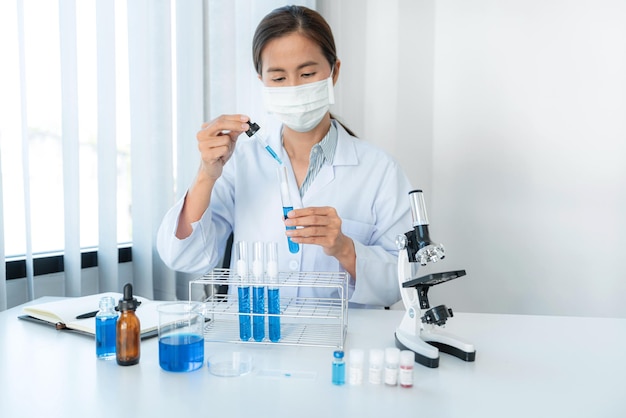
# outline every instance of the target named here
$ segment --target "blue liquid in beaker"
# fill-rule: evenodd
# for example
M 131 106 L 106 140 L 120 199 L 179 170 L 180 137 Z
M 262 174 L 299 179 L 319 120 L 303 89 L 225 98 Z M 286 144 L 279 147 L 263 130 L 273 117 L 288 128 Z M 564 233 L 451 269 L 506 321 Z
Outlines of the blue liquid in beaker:
M 204 337 L 196 334 L 181 333 L 183 334 L 168 335 L 159 339 L 159 363 L 162 369 L 173 372 L 186 372 L 195 370 L 202 367 L 204 359 Z

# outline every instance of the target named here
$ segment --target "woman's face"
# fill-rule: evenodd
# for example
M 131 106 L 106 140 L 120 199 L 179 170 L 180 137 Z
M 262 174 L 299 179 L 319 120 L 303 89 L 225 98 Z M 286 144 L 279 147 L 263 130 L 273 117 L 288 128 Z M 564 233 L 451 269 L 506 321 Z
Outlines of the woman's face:
M 294 86 L 323 80 L 329 77 L 331 73 L 331 68 L 320 47 L 310 39 L 296 32 L 295 32 L 272 40 L 268 42 L 261 53 L 262 65 L 262 73 L 259 77 L 264 84 L 269 87 Z M 335 82 L 337 75 L 337 68 L 333 75 Z

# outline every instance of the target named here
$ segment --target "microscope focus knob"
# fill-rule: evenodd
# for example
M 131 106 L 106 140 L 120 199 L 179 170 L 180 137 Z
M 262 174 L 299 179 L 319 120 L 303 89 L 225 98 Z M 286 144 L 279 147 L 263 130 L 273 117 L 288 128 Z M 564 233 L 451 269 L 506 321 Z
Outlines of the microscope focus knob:
M 395 240 L 396 247 L 398 250 L 402 250 L 406 248 L 407 244 L 407 237 L 403 234 L 399 235 L 398 235 Z

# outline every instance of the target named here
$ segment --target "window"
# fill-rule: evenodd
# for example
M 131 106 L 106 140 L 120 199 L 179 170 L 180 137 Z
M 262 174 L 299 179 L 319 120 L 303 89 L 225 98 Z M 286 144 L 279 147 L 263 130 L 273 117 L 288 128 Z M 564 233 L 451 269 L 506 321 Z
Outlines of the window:
M 64 250 L 64 200 L 63 161 L 62 70 L 59 23 L 59 3 L 46 0 L 25 0 L 20 2 L 3 2 L 0 6 L 0 40 L 0 55 L 6 58 L 0 70 L 0 146 L 2 161 L 4 211 L 5 253 L 7 257 L 25 255 L 27 248 L 26 237 L 31 236 L 31 249 L 34 254 Z M 82 0 L 76 2 L 75 50 L 77 127 L 78 192 L 79 196 L 80 247 L 98 247 L 98 133 L 96 33 L 96 0 Z M 128 59 L 126 7 L 117 0 L 115 10 L 115 96 L 116 120 L 112 121 L 116 129 L 117 241 L 122 243 L 131 241 L 130 135 L 128 79 Z M 67 61 L 72 64 L 71 56 Z
M 28 298 L 35 298 L 35 275 L 46 270 L 39 261 L 44 257 L 64 271 L 65 296 L 83 295 L 81 265 L 97 263 L 99 291 L 119 290 L 126 277 L 118 277 L 118 261 L 132 259 L 133 282 L 138 293 L 150 298 L 169 299 L 175 296 L 174 274 L 165 267 L 154 250 L 153 238 L 164 214 L 185 191 L 196 174 L 198 157 L 195 136 L 199 125 L 217 115 L 234 111 L 258 116 L 259 95 L 252 91 L 259 86 L 250 59 L 250 45 L 255 25 L 269 11 L 284 4 L 281 0 L 248 1 L 178 0 L 139 1 L 129 0 L 0 0 L 0 193 L 0 225 L 5 241 L 0 240 L 0 257 L 6 257 L 7 266 L 15 266 L 14 257 L 21 259 L 11 278 L 27 276 Z M 0 273 L 0 310 L 6 305 L 6 277 Z M 117 247 L 132 242 L 132 254 Z M 303 2 L 312 7 L 313 0 Z

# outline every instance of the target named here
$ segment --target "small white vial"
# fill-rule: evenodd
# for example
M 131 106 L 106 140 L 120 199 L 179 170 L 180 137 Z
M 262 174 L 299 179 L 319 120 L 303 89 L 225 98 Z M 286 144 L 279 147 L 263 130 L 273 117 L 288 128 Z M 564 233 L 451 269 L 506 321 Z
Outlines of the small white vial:
M 369 352 L 369 366 L 368 379 L 369 383 L 374 384 L 382 384 L 382 378 L 384 362 L 384 351 L 381 349 L 371 349 Z
M 363 380 L 363 374 L 364 352 L 362 349 L 350 349 L 349 354 L 348 380 L 350 385 L 358 385 L 362 384 Z
M 384 380 L 385 384 L 389 386 L 396 386 L 398 381 L 398 373 L 400 354 L 400 349 L 393 347 L 389 347 L 385 349 L 385 359 Z
M 408 350 L 402 350 L 400 353 L 400 361 L 399 376 L 398 378 L 400 386 L 404 388 L 409 388 L 413 386 L 413 376 L 415 357 L 415 352 Z

